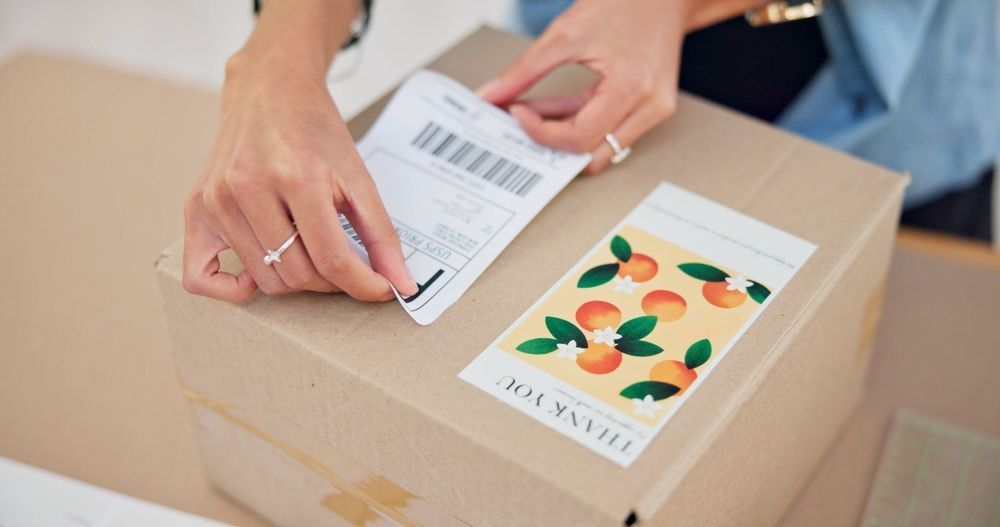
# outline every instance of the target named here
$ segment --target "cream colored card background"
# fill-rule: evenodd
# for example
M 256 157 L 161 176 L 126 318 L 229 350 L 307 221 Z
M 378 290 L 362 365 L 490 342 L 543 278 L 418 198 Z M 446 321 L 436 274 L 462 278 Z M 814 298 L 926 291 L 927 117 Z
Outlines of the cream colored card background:
M 749 298 L 736 308 L 720 308 L 709 303 L 702 295 L 703 282 L 684 274 L 677 266 L 682 263 L 694 262 L 711 264 L 735 276 L 739 271 L 727 268 L 628 224 L 616 233 L 630 243 L 633 252 L 648 255 L 658 263 L 658 270 L 651 280 L 638 284 L 631 294 L 614 290 L 614 281 L 592 288 L 579 288 L 575 285 L 581 274 L 594 266 L 616 261 L 607 244 L 578 265 L 572 277 L 534 308 L 525 320 L 501 341 L 498 347 L 650 426 L 654 426 L 669 413 L 669 407 L 678 403 L 688 391 L 660 401 L 661 407 L 653 417 L 633 415 L 634 403 L 618 393 L 632 383 L 649 380 L 650 369 L 657 363 L 670 359 L 682 362 L 689 345 L 706 337 L 713 345 L 713 355 L 706 364 L 694 370 L 700 374 L 716 360 L 721 350 L 761 305 Z M 555 316 L 576 324 L 575 314 L 578 307 L 591 300 L 602 300 L 615 305 L 622 311 L 622 322 L 645 315 L 640 305 L 644 294 L 661 289 L 675 292 L 687 301 L 687 309 L 680 319 L 670 322 L 658 322 L 652 333 L 643 339 L 654 343 L 665 349 L 660 354 L 647 357 L 624 355 L 618 368 L 607 374 L 596 374 L 585 371 L 576 362 L 560 357 L 554 352 L 543 355 L 532 355 L 514 350 L 518 344 L 532 338 L 550 336 L 545 324 L 545 316 Z M 585 331 L 589 340 L 593 335 Z

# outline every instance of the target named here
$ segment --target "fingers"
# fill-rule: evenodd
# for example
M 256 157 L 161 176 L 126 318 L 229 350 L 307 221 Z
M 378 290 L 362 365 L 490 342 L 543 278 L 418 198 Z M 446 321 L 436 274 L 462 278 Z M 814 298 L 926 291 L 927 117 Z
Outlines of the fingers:
M 354 298 L 369 301 L 382 301 L 390 299 L 394 296 L 385 277 L 377 273 L 358 256 L 350 246 L 345 233 L 340 223 L 338 212 L 334 204 L 332 188 L 327 193 L 318 188 L 311 187 L 289 192 L 285 197 L 293 215 L 297 220 L 296 224 L 300 232 L 302 241 L 317 271 L 323 278 L 332 283 Z
M 591 87 L 578 94 L 561 95 L 541 98 L 520 100 L 516 104 L 525 106 L 536 113 L 540 116 L 547 119 L 559 119 L 567 117 L 576 113 L 593 97 L 595 88 Z
M 249 191 L 235 193 L 236 200 L 247 219 L 260 245 L 265 249 L 277 249 L 296 231 L 283 203 L 275 194 Z M 282 253 L 280 262 L 273 262 L 272 266 L 289 289 L 299 291 L 335 292 L 340 290 L 321 276 L 315 268 L 302 242 L 295 241 Z
M 554 33 L 548 32 L 534 43 L 527 51 L 496 78 L 485 83 L 476 91 L 479 96 L 496 105 L 504 105 L 515 99 L 530 88 L 542 78 L 557 67 L 573 60 L 576 53 L 575 47 L 562 40 Z
M 633 145 L 642 136 L 673 114 L 673 105 L 650 101 L 625 118 L 623 122 L 611 132 L 623 148 Z M 604 169 L 609 165 L 614 154 L 613 150 L 606 141 L 602 141 L 592 152 L 592 159 L 585 171 L 589 173 L 594 173 Z
M 402 296 L 407 297 L 417 293 L 418 287 L 406 266 L 398 235 L 386 211 L 374 184 L 367 178 L 368 183 L 358 184 L 349 197 L 349 201 L 343 211 L 363 242 L 374 270 L 389 280 Z
M 284 282 L 273 267 L 264 264 L 263 257 L 266 253 L 239 207 L 228 191 L 219 184 L 205 191 L 204 202 L 206 209 L 210 212 L 221 229 L 225 239 L 235 252 L 259 288 L 268 295 L 273 295 L 287 293 L 292 291 Z
M 183 286 L 188 292 L 230 302 L 242 302 L 251 296 L 257 287 L 249 273 L 244 271 L 235 275 L 220 271 L 219 253 L 228 249 L 228 245 L 212 228 L 204 212 L 201 204 L 191 199 L 185 211 L 185 230 L 183 260 Z
M 600 82 L 593 96 L 572 116 L 564 119 L 548 119 L 533 108 L 519 103 L 511 105 L 510 112 L 519 122 L 527 134 L 538 142 L 554 148 L 576 152 L 587 152 L 596 148 L 603 139 L 604 135 L 613 129 L 638 104 L 639 95 L 630 90 L 622 83 L 610 79 Z

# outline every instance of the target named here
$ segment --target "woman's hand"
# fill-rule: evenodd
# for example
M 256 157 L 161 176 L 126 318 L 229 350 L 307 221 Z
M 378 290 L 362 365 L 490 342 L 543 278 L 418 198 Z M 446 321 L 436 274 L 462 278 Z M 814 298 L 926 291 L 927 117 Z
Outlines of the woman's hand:
M 564 150 L 592 153 L 593 159 L 587 170 L 594 173 L 607 166 L 613 154 L 604 137 L 611 132 L 623 146 L 631 145 L 652 128 L 672 115 L 676 104 L 680 51 L 684 35 L 690 20 L 686 0 L 634 0 L 627 2 L 603 0 L 577 0 L 568 10 L 558 17 L 531 47 L 498 78 L 481 86 L 478 94 L 495 104 L 506 106 L 530 136 L 540 143 Z M 519 96 L 554 69 L 566 63 L 579 63 L 599 73 L 603 78 L 582 93 L 529 100 L 517 100 Z
M 345 292 L 358 300 L 391 300 L 390 282 L 404 295 L 414 294 L 418 289 L 405 266 L 397 234 L 381 202 L 380 197 L 327 90 L 325 80 L 327 60 L 297 60 L 303 57 L 315 58 L 314 54 L 277 53 L 269 46 L 254 46 L 252 42 L 229 62 L 222 100 L 221 126 L 204 173 L 185 205 L 184 286 L 191 292 L 234 302 L 248 298 L 258 288 L 270 295 L 296 291 Z M 344 213 L 364 241 L 372 266 L 368 266 L 352 249 L 338 216 Z M 236 275 L 220 272 L 218 254 L 231 246 L 246 268 Z M 263 259 L 268 249 L 277 249 L 297 229 L 301 236 L 281 255 L 281 261 L 266 266 Z M 274 10 L 296 5 L 294 1 L 275 5 Z

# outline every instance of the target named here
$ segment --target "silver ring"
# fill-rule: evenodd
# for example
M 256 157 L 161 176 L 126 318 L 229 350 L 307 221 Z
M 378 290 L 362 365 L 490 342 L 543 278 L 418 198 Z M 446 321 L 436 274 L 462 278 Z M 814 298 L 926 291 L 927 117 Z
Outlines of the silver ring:
M 266 254 L 263 258 L 264 264 L 269 266 L 275 263 L 281 263 L 281 254 L 291 246 L 299 235 L 299 233 L 296 229 L 291 236 L 279 247 L 275 250 L 267 250 Z
M 605 135 L 605 140 L 614 152 L 613 156 L 611 159 L 611 163 L 616 165 L 622 162 L 630 155 L 632 151 L 631 147 L 622 147 L 619 142 L 611 132 Z

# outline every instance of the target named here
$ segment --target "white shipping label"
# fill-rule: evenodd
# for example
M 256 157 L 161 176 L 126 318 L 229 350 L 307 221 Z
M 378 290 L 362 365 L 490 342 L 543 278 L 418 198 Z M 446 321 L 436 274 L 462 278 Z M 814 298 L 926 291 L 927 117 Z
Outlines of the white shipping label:
M 423 326 L 431 323 L 459 298 L 527 224 L 574 177 L 590 162 L 590 156 L 556 151 L 533 142 L 510 115 L 483 100 L 454 80 L 430 71 L 418 71 L 401 86 L 365 137 L 358 144 L 358 148 L 400 237 L 408 267 L 419 286 L 418 294 L 399 300 L 411 317 Z M 342 216 L 344 226 L 360 255 L 365 255 L 361 239 Z

